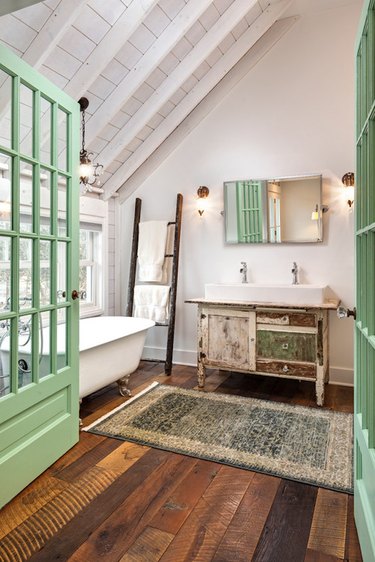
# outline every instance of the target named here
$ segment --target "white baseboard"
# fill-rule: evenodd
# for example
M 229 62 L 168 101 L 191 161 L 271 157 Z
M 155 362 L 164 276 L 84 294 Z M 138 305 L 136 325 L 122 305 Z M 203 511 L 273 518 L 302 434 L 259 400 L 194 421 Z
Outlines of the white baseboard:
M 353 369 L 351 369 L 340 367 L 330 367 L 329 372 L 329 384 L 335 384 L 345 386 L 354 386 L 354 373 Z
M 197 362 L 197 351 L 190 351 L 174 349 L 173 354 L 173 362 L 177 364 L 192 366 L 196 366 Z M 142 359 L 165 361 L 166 352 L 165 348 L 157 347 L 153 347 L 145 346 L 142 355 Z
M 345 386 L 354 386 L 354 376 L 353 369 L 338 367 L 331 367 L 330 370 L 329 383 Z M 197 362 L 197 351 L 192 351 L 175 349 L 173 353 L 173 362 L 176 364 L 192 366 L 196 366 Z M 164 361 L 166 352 L 165 348 L 159 347 L 151 347 L 145 346 L 142 355 L 142 359 L 151 360 Z

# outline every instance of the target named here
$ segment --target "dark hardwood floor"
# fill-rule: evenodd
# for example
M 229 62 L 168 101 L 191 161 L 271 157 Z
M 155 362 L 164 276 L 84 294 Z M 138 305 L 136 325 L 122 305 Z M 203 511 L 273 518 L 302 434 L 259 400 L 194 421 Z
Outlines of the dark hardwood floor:
M 269 562 L 336 562 L 342 560 L 357 562 L 362 560 L 353 518 L 353 496 L 151 448 L 82 432 L 79 443 L 22 492 L 0 512 L 0 562 L 44 561 L 104 562 L 174 562 L 193 561 L 235 562 L 246 561 Z M 206 390 L 299 404 L 315 407 L 314 386 L 308 382 L 208 371 Z M 135 394 L 154 380 L 187 388 L 196 387 L 196 369 L 176 365 L 170 378 L 163 375 L 163 363 L 141 362 L 138 370 L 131 377 L 131 388 Z M 82 425 L 87 425 L 126 400 L 117 394 L 117 385 L 111 385 L 84 400 L 81 409 Z M 353 393 L 351 388 L 328 385 L 325 407 L 342 411 L 353 411 Z

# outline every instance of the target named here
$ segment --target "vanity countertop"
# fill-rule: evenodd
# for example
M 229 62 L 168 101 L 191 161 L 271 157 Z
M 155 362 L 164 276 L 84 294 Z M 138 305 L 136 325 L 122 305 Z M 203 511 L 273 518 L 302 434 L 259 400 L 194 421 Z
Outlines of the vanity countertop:
M 184 303 L 191 303 L 212 305 L 234 307 L 239 307 L 237 306 L 252 308 L 275 308 L 304 309 L 302 310 L 311 309 L 319 309 L 336 310 L 340 304 L 340 300 L 336 299 L 327 299 L 324 303 L 316 304 L 294 304 L 278 302 L 241 301 L 227 300 L 200 298 L 186 299 Z

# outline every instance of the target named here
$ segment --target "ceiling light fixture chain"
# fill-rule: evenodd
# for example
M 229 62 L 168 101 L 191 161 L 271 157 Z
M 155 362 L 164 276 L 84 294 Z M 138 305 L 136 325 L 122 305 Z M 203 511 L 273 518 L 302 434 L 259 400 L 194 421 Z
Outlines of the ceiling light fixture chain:
M 88 152 L 85 147 L 85 134 L 86 130 L 85 125 L 85 112 L 89 104 L 88 98 L 82 97 L 79 101 L 80 109 L 82 114 L 81 121 L 81 128 L 82 140 L 80 154 L 80 166 L 79 170 L 80 178 L 80 182 L 83 187 L 82 193 L 93 191 L 92 187 L 95 186 L 99 187 L 100 183 L 99 177 L 103 172 L 103 165 L 99 164 L 93 164 L 90 157 L 94 156 L 92 152 Z

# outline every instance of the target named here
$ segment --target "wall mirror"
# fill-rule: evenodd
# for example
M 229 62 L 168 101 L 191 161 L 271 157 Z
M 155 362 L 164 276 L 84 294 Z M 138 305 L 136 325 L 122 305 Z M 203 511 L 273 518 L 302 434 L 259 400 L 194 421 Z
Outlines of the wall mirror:
M 322 203 L 322 175 L 317 175 L 282 178 L 238 180 L 224 182 L 225 241 L 230 244 L 243 243 L 305 243 L 322 242 L 323 238 Z

